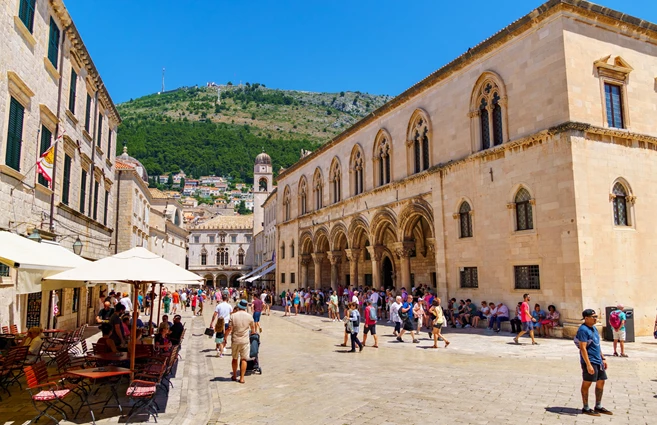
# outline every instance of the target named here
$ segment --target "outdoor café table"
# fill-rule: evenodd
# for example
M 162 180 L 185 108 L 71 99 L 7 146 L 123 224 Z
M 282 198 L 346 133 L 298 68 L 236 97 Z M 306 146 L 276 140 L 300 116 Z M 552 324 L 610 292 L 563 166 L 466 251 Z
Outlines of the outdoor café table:
M 129 353 L 125 352 L 120 352 L 114 353 L 110 352 L 108 353 L 96 353 L 92 355 L 88 355 L 87 358 L 93 360 L 113 363 L 116 362 L 120 362 L 129 361 L 130 357 Z M 135 358 L 137 359 L 141 358 L 148 357 L 148 354 L 144 353 L 135 353 Z
M 116 388 L 117 379 L 112 381 L 109 386 L 111 393 L 106 400 L 93 403 L 89 403 L 89 398 L 101 384 L 98 384 L 98 381 L 105 381 L 114 378 L 119 378 L 125 375 L 130 375 L 131 369 L 113 366 L 107 366 L 91 369 L 70 370 L 65 373 L 90 380 L 91 390 L 83 392 L 84 399 L 80 407 L 76 413 L 75 419 L 84 405 L 88 406 L 92 419 L 92 423 L 95 425 L 95 417 L 92 408 L 92 404 L 104 404 L 101 413 L 108 407 L 118 407 L 122 413 L 122 406 L 120 405 L 119 398 Z M 108 405 L 112 398 L 116 401 L 116 405 Z

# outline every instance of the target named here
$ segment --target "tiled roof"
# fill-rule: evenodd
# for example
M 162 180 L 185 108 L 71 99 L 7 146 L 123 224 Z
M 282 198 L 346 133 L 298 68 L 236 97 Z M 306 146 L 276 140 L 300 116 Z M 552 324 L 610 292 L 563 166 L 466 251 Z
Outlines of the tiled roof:
M 118 170 L 130 170 L 136 168 L 131 164 L 129 164 L 119 160 L 120 159 L 116 159 L 115 162 L 115 168 Z
M 253 229 L 253 215 L 248 215 L 240 216 L 242 215 L 227 216 L 219 215 L 195 227 L 197 229 Z
M 154 199 L 167 199 L 168 197 L 167 195 L 160 190 L 156 188 L 149 188 L 151 195 Z

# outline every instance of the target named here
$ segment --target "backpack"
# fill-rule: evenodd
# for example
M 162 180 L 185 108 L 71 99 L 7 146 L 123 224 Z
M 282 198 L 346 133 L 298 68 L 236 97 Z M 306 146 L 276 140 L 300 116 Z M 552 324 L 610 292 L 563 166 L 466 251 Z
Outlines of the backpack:
M 376 322 L 378 320 L 375 307 L 371 306 L 369 308 L 369 319 Z
M 265 298 L 265 303 L 270 304 L 272 300 L 271 301 L 271 297 L 268 293 Z
M 621 316 L 620 318 L 621 311 L 619 310 L 615 310 L 611 312 L 609 322 L 612 328 L 617 329 L 621 328 Z
M 398 313 L 399 316 L 402 321 L 405 321 L 409 319 L 409 313 L 410 309 L 407 311 L 406 312 L 402 312 L 402 308 L 404 307 L 400 307 Z M 411 308 L 412 310 L 412 305 Z

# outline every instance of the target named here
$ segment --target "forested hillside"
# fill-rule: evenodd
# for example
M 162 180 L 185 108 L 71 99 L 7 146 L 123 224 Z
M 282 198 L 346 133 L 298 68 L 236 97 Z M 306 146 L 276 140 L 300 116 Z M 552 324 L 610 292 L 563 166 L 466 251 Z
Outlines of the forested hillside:
M 274 90 L 257 83 L 237 87 L 230 84 L 221 87 L 183 88 L 161 94 L 153 94 L 118 105 L 123 122 L 119 129 L 118 153 L 127 142 L 130 155 L 140 160 L 146 167 L 150 175 L 154 175 L 181 170 L 194 177 L 211 174 L 230 175 L 248 182 L 252 179 L 253 160 L 264 148 L 272 158 L 275 173 L 282 167 L 288 167 L 299 159 L 301 149 L 314 150 L 387 101 L 390 97 L 372 95 L 355 92 L 325 93 Z

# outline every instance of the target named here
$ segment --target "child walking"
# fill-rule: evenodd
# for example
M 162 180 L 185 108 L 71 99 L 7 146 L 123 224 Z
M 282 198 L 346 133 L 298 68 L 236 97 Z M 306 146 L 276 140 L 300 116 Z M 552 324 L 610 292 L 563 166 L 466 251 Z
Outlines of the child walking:
M 225 334 L 225 325 L 224 318 L 220 316 L 217 321 L 215 325 L 215 340 L 217 355 L 217 357 L 223 357 L 224 348 Z

